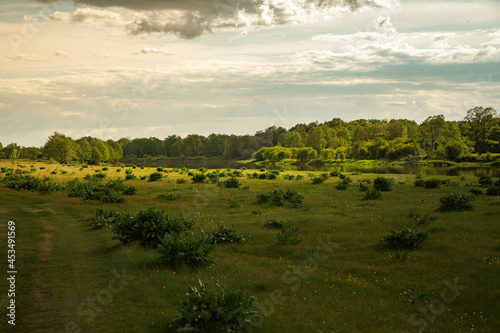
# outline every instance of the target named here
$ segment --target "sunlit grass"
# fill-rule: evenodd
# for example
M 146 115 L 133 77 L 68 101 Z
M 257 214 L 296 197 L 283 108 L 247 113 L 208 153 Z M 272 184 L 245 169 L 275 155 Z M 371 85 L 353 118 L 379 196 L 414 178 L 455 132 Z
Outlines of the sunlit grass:
M 26 332 L 42 326 L 49 331 L 63 331 L 71 321 L 83 330 L 106 332 L 160 332 L 177 314 L 170 300 L 184 297 L 188 285 L 194 285 L 199 277 L 209 284 L 218 281 L 232 288 L 239 288 L 257 297 L 255 308 L 266 314 L 260 328 L 261 332 L 417 332 L 425 319 L 428 332 L 456 332 L 463 331 L 496 332 L 499 326 L 500 268 L 500 201 L 498 197 L 478 196 L 472 210 L 461 212 L 441 212 L 439 198 L 451 192 L 467 193 L 478 178 L 442 176 L 438 178 L 457 182 L 458 186 L 442 186 L 438 189 L 426 189 L 414 186 L 415 175 L 383 175 L 395 179 L 395 188 L 377 200 L 366 201 L 357 181 L 378 177 L 371 174 L 349 174 L 353 181 L 346 191 L 334 189 L 339 178 L 333 177 L 318 185 L 313 185 L 306 172 L 285 172 L 305 175 L 304 180 L 265 180 L 241 178 L 241 189 L 229 189 L 212 184 L 193 184 L 189 175 L 171 172 L 159 182 L 138 179 L 155 172 L 156 168 L 137 168 L 132 171 L 139 178 L 124 182 L 139 189 L 137 195 L 127 196 L 127 204 L 109 204 L 68 197 L 62 192 L 46 195 L 0 188 L 0 232 L 5 234 L 5 221 L 14 220 L 19 227 L 18 242 L 19 259 L 19 290 L 23 290 L 19 302 L 19 324 Z M 214 230 L 221 221 L 248 236 L 248 242 L 216 246 L 217 263 L 211 268 L 191 269 L 184 266 L 174 270 L 158 265 L 158 252 L 135 245 L 124 246 L 114 239 L 110 230 L 92 230 L 85 218 L 94 214 L 96 208 L 132 211 L 150 207 L 162 208 L 174 215 L 185 213 L 195 221 L 194 232 Z M 395 251 L 388 249 L 378 240 L 389 232 L 414 223 L 409 218 L 410 212 L 437 215 L 437 220 L 416 228 L 426 231 L 430 237 L 418 250 L 409 251 L 405 260 L 393 260 Z M 402 294 L 415 284 L 418 291 L 427 292 L 433 300 L 456 279 L 465 288 L 440 311 L 435 310 L 435 315 L 410 319 L 412 314 L 429 313 L 428 305 L 421 299 L 412 304 Z M 38 177 L 48 176 L 60 183 L 94 172 L 102 167 L 61 166 L 29 161 L 20 161 L 28 170 L 33 163 Z M 298 209 L 257 204 L 257 195 L 274 189 L 290 189 L 304 195 L 304 207 Z M 120 292 L 112 293 L 112 300 L 93 312 L 92 321 L 88 303 L 109 286 L 113 272 L 123 270 L 133 278 Z M 280 247 L 276 238 L 277 230 L 264 228 L 268 219 L 282 219 L 300 227 L 301 244 Z M 47 264 L 39 269 L 43 274 L 43 287 L 32 278 L 39 261 L 36 255 L 43 231 L 47 227 L 52 235 L 53 248 Z M 40 308 L 29 295 L 43 288 L 48 293 L 44 299 L 48 306 Z M 125 178 L 125 168 L 108 167 L 107 179 Z M 326 241 L 335 245 L 317 260 L 315 249 Z M 157 199 L 157 194 L 174 193 L 181 197 L 175 201 Z M 238 200 L 239 207 L 228 208 L 228 199 Z M 19 168 L 8 161 L 1 161 L 0 166 Z M 188 183 L 178 184 L 176 179 L 186 179 Z M 453 295 L 448 288 L 446 296 Z

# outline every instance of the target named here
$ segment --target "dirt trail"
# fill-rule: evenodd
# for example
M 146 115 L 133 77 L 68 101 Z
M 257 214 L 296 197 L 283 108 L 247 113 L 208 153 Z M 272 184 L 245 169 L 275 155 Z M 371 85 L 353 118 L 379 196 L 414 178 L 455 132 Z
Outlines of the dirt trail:
M 56 229 L 48 220 L 41 218 L 39 219 L 35 217 L 36 223 L 42 227 L 44 231 L 41 235 L 41 240 L 38 245 L 37 260 L 36 266 L 34 267 L 33 278 L 34 283 L 29 297 L 32 301 L 34 312 L 29 314 L 28 321 L 34 324 L 33 327 L 40 327 L 45 318 L 44 312 L 58 303 L 50 298 L 49 289 L 50 284 L 46 273 L 52 254 L 52 250 L 54 246 L 54 232 Z M 41 209 L 23 208 L 23 210 L 35 214 L 44 211 Z M 34 332 L 47 332 L 43 329 L 39 328 L 32 331 Z

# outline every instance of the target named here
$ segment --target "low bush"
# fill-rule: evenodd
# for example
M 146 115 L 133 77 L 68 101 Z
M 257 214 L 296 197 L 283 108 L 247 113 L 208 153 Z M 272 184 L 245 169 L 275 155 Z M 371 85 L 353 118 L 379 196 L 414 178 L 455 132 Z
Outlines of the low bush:
M 474 195 L 470 194 L 471 193 L 464 194 L 450 193 L 440 198 L 441 206 L 441 210 L 446 211 L 453 211 L 470 210 L 473 206 L 471 201 L 474 200 Z
M 177 200 L 181 197 L 177 194 L 168 193 L 166 194 L 159 194 L 157 197 L 157 198 L 162 199 L 170 200 L 172 201 Z
M 237 243 L 241 241 L 246 241 L 245 236 L 237 233 L 233 226 L 227 226 L 222 223 L 219 223 L 216 230 L 208 234 L 212 237 L 214 243 L 220 244 L 227 243 Z
M 345 181 L 342 181 L 338 182 L 336 186 L 334 187 L 338 190 L 346 190 L 348 188 L 349 184 L 350 183 Z
M 143 247 L 156 247 L 167 234 L 177 234 L 191 229 L 195 223 L 181 215 L 174 217 L 168 215 L 162 210 L 156 210 L 151 207 L 145 210 L 139 210 L 133 214 L 129 213 L 122 213 L 111 225 L 112 231 L 116 235 L 112 238 L 117 239 L 126 244 L 136 241 Z
M 281 229 L 284 225 L 288 223 L 286 220 L 278 219 L 274 219 L 270 220 L 267 220 L 264 225 L 264 227 L 268 228 Z
M 163 177 L 164 175 L 162 173 L 158 172 L 154 172 L 150 174 L 149 173 L 148 180 L 149 182 L 158 181 L 160 181 Z
M 375 189 L 368 190 L 363 198 L 363 200 L 375 200 L 380 198 L 381 196 L 381 192 L 378 190 L 374 188 Z
M 125 195 L 133 195 L 137 193 L 137 189 L 135 187 L 131 186 L 127 186 L 123 189 L 122 194 Z
M 495 196 L 500 195 L 500 186 L 489 186 L 486 190 L 486 195 L 491 196 Z
M 206 174 L 202 173 L 195 173 L 197 174 L 193 174 L 191 179 L 193 183 L 202 183 L 206 182 L 207 176 Z
M 469 194 L 470 193 L 474 195 L 477 196 L 484 194 L 482 190 L 478 188 L 473 188 L 469 190 Z
M 228 199 L 227 204 L 228 208 L 239 208 L 240 206 L 239 201 L 235 199 Z
M 330 174 L 324 173 L 317 176 L 313 176 L 312 179 L 312 183 L 315 184 L 320 184 L 324 183 L 330 176 L 328 175 Z
M 380 176 L 373 180 L 373 186 L 376 190 L 384 192 L 385 191 L 392 191 L 394 187 L 394 179 L 384 177 L 380 177 Z
M 207 266 L 212 264 L 216 261 L 212 253 L 216 246 L 211 236 L 206 234 L 196 235 L 185 233 L 179 234 L 175 233 L 166 234 L 158 245 L 158 251 L 160 255 L 159 262 L 167 266 L 174 267 L 178 267 L 184 264 L 191 267 Z
M 187 180 L 183 178 L 180 178 L 175 181 L 179 184 L 187 183 L 188 182 Z
M 493 181 L 491 177 L 489 176 L 483 176 L 479 178 L 478 183 L 479 181 L 480 186 L 485 187 L 489 187 L 487 186 L 493 185 Z
M 239 188 L 241 184 L 239 180 L 237 178 L 233 177 L 230 178 L 222 182 L 219 182 L 219 186 L 222 186 L 226 188 Z
M 303 196 L 298 193 L 294 191 L 288 190 L 272 190 L 271 192 L 259 194 L 257 195 L 258 203 L 262 204 L 263 203 L 268 203 L 275 206 L 283 206 L 287 205 L 294 208 L 300 208 L 302 205 Z
M 281 228 L 281 231 L 275 235 L 277 236 L 278 244 L 283 245 L 294 245 L 299 244 L 302 240 L 297 237 L 297 236 L 299 232 L 299 227 L 285 223 Z
M 103 209 L 99 208 L 98 208 L 93 216 L 88 219 L 90 221 L 91 225 L 94 229 L 99 229 L 104 227 L 105 226 L 109 226 L 120 217 L 121 213 L 117 211 L 104 211 Z
M 415 222 L 416 225 L 424 226 L 429 224 L 429 223 L 437 220 L 437 216 L 426 213 L 422 215 L 418 213 L 414 213 L 412 211 L 409 215 L 409 220 Z
M 197 286 L 191 286 L 188 288 L 187 299 L 183 301 L 179 300 L 172 302 L 177 309 L 182 315 L 173 321 L 172 328 L 178 332 L 236 332 L 253 331 L 254 325 L 250 323 L 260 321 L 261 313 L 249 310 L 255 298 L 248 295 L 242 291 L 238 290 L 227 290 L 223 287 L 217 284 L 215 288 L 209 290 L 200 279 Z
M 423 231 L 415 231 L 406 226 L 400 231 L 391 231 L 391 233 L 382 237 L 380 240 L 386 243 L 390 248 L 397 249 L 407 249 L 411 250 L 416 249 L 420 246 L 422 242 L 429 238 Z

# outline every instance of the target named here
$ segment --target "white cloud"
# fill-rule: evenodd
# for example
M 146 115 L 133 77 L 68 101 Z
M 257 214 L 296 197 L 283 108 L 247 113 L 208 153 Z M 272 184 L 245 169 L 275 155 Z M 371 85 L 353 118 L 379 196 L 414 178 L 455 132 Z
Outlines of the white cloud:
M 69 52 L 62 50 L 56 50 L 53 54 L 54 58 L 55 57 L 72 58 L 71 54 Z
M 45 61 L 45 59 L 43 58 L 38 57 L 34 54 L 30 54 L 16 53 L 18 54 L 8 55 L 6 56 L 7 58 L 12 60 L 31 61 Z
M 155 54 L 172 55 L 176 53 L 172 51 L 159 48 L 149 47 L 144 47 L 146 48 L 142 48 L 139 52 L 136 52 L 136 54 Z

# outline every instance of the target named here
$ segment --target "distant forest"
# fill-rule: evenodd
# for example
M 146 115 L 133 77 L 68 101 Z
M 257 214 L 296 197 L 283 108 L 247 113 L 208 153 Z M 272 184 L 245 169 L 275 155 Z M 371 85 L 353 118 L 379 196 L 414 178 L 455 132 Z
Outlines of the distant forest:
M 338 118 L 321 123 L 298 124 L 289 129 L 273 126 L 257 132 L 253 135 L 237 135 L 211 134 L 207 136 L 192 134 L 182 138 L 177 135 L 171 135 L 163 139 L 154 137 L 129 139 L 124 137 L 117 141 L 86 137 L 75 140 L 57 132 L 50 136 L 43 147 L 21 147 L 14 143 L 4 147 L 0 142 L 0 158 L 45 158 L 54 160 L 60 163 L 70 163 L 74 161 L 91 164 L 116 163 L 123 158 L 169 157 L 186 158 L 205 156 L 229 159 L 250 159 L 278 161 L 285 159 L 294 159 L 308 161 L 320 158 L 325 160 L 364 159 L 398 160 L 416 157 L 421 158 L 442 158 L 450 160 L 474 161 L 473 153 L 500 153 L 500 120 L 496 110 L 490 107 L 476 107 L 469 110 L 463 121 L 447 121 L 443 115 L 430 116 L 419 125 L 414 120 L 400 119 L 385 120 L 369 119 L 362 119 L 346 122 Z

